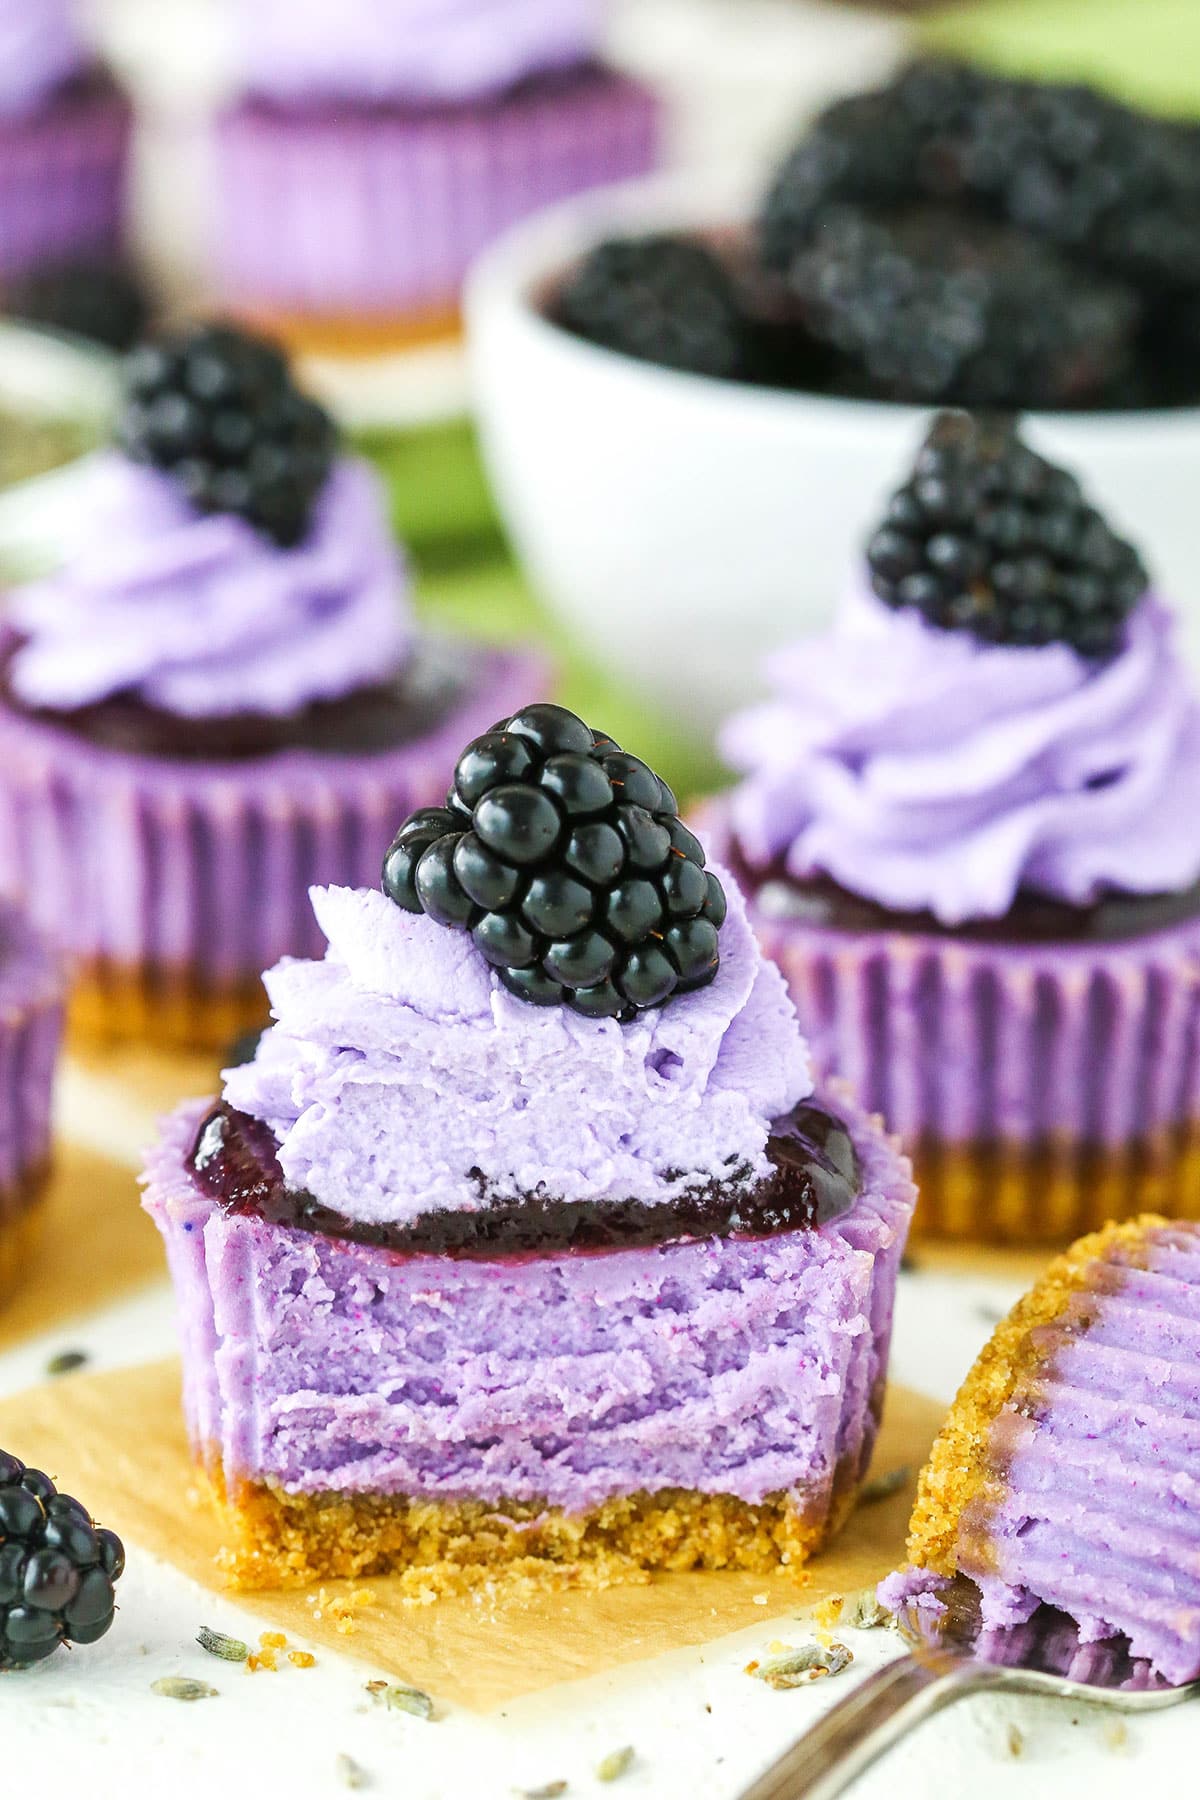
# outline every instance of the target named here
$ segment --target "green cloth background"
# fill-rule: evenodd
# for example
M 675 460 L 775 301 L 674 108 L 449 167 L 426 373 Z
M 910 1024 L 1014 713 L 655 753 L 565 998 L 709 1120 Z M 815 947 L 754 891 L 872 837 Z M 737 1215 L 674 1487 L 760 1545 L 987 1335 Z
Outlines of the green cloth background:
M 925 42 L 1021 74 L 1057 79 L 1081 80 L 1105 87 L 1134 103 L 1166 113 L 1200 116 L 1200 0 L 979 0 L 936 12 L 918 31 Z

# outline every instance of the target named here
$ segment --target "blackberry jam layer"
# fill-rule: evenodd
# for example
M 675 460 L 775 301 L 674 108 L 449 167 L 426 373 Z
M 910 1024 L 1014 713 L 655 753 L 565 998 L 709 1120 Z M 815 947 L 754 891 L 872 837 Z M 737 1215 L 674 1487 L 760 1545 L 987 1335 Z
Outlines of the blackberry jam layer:
M 1020 892 L 1006 915 L 948 925 L 927 911 L 897 912 L 845 889 L 826 876 L 798 879 L 787 872 L 781 861 L 765 870 L 752 868 L 734 844 L 727 853 L 744 889 L 770 909 L 771 916 L 815 927 L 854 933 L 879 931 L 992 943 L 1086 943 L 1119 942 L 1158 932 L 1200 917 L 1200 882 L 1177 893 L 1138 895 L 1112 892 L 1091 906 L 1074 906 L 1033 892 Z
M 288 1190 L 279 1165 L 275 1138 L 265 1125 L 221 1102 L 203 1119 L 188 1162 L 200 1187 L 230 1213 L 253 1214 L 272 1224 L 305 1230 L 406 1255 L 435 1255 L 484 1259 L 536 1254 L 645 1248 L 673 1241 L 730 1236 L 756 1238 L 816 1228 L 841 1216 L 852 1208 L 861 1186 L 853 1140 L 841 1121 L 820 1107 L 805 1103 L 775 1125 L 767 1144 L 773 1175 L 755 1184 L 734 1177 L 685 1192 L 672 1204 L 631 1201 L 568 1202 L 539 1195 L 483 1204 L 478 1212 L 438 1211 L 405 1226 L 359 1224 L 331 1210 L 306 1193 Z M 480 1176 L 480 1202 L 488 1199 Z
M 0 655 L 0 703 L 22 716 L 69 731 L 105 749 L 178 761 L 244 761 L 292 750 L 348 755 L 382 753 L 419 739 L 438 727 L 462 694 L 469 674 L 470 656 L 460 656 L 461 671 L 429 666 L 427 659 L 387 683 L 364 687 L 337 699 L 317 702 L 287 716 L 244 714 L 207 718 L 186 718 L 149 705 L 132 693 L 118 694 L 97 703 L 71 710 L 28 707 L 13 690 L 8 672 L 20 642 L 11 638 Z

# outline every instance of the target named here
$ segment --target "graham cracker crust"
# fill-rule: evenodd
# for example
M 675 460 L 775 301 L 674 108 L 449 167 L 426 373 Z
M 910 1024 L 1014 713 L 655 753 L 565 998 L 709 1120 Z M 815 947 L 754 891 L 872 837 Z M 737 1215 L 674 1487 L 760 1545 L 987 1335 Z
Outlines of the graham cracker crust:
M 48 1178 L 49 1168 L 43 1165 L 25 1175 L 20 1182 L 0 1195 L 0 1305 L 4 1302 L 16 1288 L 36 1249 L 36 1243 L 41 1227 L 41 1200 Z
M 364 360 L 406 351 L 456 343 L 464 332 L 461 311 L 457 303 L 423 309 L 407 314 L 377 316 L 336 315 L 309 315 L 244 308 L 236 309 L 243 322 L 282 343 L 293 355 Z
M 989 1448 L 994 1423 L 1021 1386 L 1038 1381 L 1042 1367 L 1036 1332 L 1061 1317 L 1073 1295 L 1087 1286 L 1093 1265 L 1117 1246 L 1135 1255 L 1149 1232 L 1169 1224 L 1164 1218 L 1147 1215 L 1086 1235 L 1055 1260 L 995 1330 L 961 1386 L 922 1473 L 911 1519 L 907 1550 L 910 1563 L 948 1577 L 957 1573 L 960 1526 L 965 1516 L 981 1519 L 995 1475 Z
M 1115 1219 L 1128 1219 L 1146 1211 L 1177 1219 L 1200 1219 L 1200 1122 L 1114 1148 L 1064 1140 L 1031 1145 L 985 1143 L 947 1144 L 925 1139 L 913 1148 L 914 1174 L 920 1196 L 913 1227 L 914 1237 L 972 1239 L 1001 1244 L 1064 1244 Z
M 68 1008 L 68 1039 L 84 1047 L 135 1041 L 172 1049 L 225 1050 L 239 1037 L 268 1023 L 269 1011 L 266 995 L 259 978 L 219 988 L 182 969 L 128 968 L 97 961 L 78 969 Z
M 424 1603 L 498 1580 L 539 1589 L 571 1587 L 599 1588 L 648 1580 L 653 1572 L 730 1569 L 766 1573 L 784 1568 L 803 1579 L 803 1565 L 841 1522 L 822 1506 L 821 1516 L 806 1516 L 793 1496 L 779 1493 L 756 1505 L 728 1496 L 676 1489 L 617 1498 L 577 1517 L 535 1502 L 436 1501 L 378 1494 L 293 1495 L 265 1483 L 243 1482 L 231 1493 L 211 1466 L 204 1477 L 230 1540 L 218 1559 L 233 1586 L 243 1589 L 294 1587 L 329 1579 L 396 1575 L 405 1598 Z M 838 1512 L 854 1504 L 853 1492 Z

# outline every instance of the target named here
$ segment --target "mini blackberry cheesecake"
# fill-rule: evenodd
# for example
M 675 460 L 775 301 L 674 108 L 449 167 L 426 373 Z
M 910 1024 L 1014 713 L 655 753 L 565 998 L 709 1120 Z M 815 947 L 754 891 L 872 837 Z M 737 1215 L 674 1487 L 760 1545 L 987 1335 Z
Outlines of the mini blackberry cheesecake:
M 957 1396 L 922 1477 L 908 1543 L 910 1566 L 884 1583 L 880 1598 L 930 1635 L 971 1630 L 981 1654 L 999 1662 L 1045 1660 L 1072 1677 L 1141 1686 L 1185 1683 L 1200 1677 L 1200 1585 L 1193 1494 L 1200 1465 L 1197 1425 L 1200 1294 L 1200 1227 L 1146 1215 L 1084 1238 L 1057 1260 L 996 1331 Z
M 408 1593 L 430 1598 L 506 1572 L 532 1580 L 603 1584 L 655 1569 L 799 1567 L 848 1511 L 870 1457 L 883 1397 L 896 1277 L 915 1196 L 908 1165 L 877 1125 L 841 1094 L 814 1094 L 805 1044 L 779 974 L 758 952 L 739 896 L 678 819 L 673 795 L 648 767 L 562 709 L 539 703 L 497 725 L 463 750 L 445 807 L 419 810 L 401 828 L 383 866 L 383 889 L 316 888 L 312 904 L 329 945 L 321 961 L 286 960 L 266 976 L 275 1021 L 250 1062 L 227 1072 L 218 1102 L 186 1106 L 167 1122 L 145 1172 L 145 1203 L 165 1238 L 180 1314 L 188 1430 L 225 1518 L 227 1567 L 246 1586 L 397 1571 Z
M 77 976 L 73 1022 L 86 1034 L 220 1046 L 267 1015 L 259 971 L 282 955 L 313 953 L 319 941 L 307 898 L 310 885 L 372 879 L 399 815 L 441 798 L 458 746 L 542 685 L 542 663 L 521 653 L 439 643 L 419 636 L 409 610 L 405 566 L 392 537 L 381 487 L 367 465 L 341 452 L 331 420 L 293 386 L 285 360 L 273 346 L 218 324 L 141 346 L 129 359 L 118 441 L 87 467 L 61 568 L 11 597 L 0 659 L 0 886 L 25 895 L 34 918 L 71 954 Z
M 38 1210 L 50 1164 L 52 1086 L 62 1032 L 65 980 L 57 959 L 23 913 L 10 902 L 0 900 L 0 1305 L 9 1295 L 27 1266 L 38 1219 Z
M 641 84 L 608 68 L 599 58 L 604 0 L 360 0 L 335 8 L 319 0 L 259 0 L 235 11 L 242 96 L 216 123 L 215 154 L 218 186 L 217 269 L 224 300 L 314 350 L 368 351 L 455 328 L 462 279 L 477 254 L 506 227 L 540 207 L 595 186 L 647 173 L 658 161 L 659 103 Z
M 894 497 L 867 553 L 867 580 L 847 597 L 830 632 L 783 650 L 768 667 L 772 698 L 726 722 L 723 755 L 745 778 L 716 809 L 716 840 L 751 891 L 751 917 L 765 950 L 782 968 L 820 1067 L 835 1070 L 900 1133 L 915 1158 L 925 1228 L 949 1234 L 1067 1241 L 1077 1230 L 1148 1207 L 1187 1217 L 1200 1213 L 1200 709 L 1174 641 L 1174 621 L 1133 550 L 1090 505 L 1071 475 L 1040 458 L 1006 424 L 949 414 L 936 422 L 909 481 Z
M 97 64 L 80 37 L 68 0 L 0 0 L 0 280 L 9 281 L 41 268 L 116 253 L 122 236 L 131 116 L 130 105 L 107 70 Z

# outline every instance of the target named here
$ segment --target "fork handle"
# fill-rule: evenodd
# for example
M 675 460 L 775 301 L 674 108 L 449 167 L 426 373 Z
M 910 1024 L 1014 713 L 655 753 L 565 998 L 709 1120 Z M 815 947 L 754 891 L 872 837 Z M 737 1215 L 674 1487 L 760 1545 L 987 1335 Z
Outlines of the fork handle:
M 957 1699 L 996 1685 L 1001 1673 L 970 1657 L 936 1654 L 919 1658 L 906 1654 L 876 1672 L 828 1712 L 740 1796 L 738 1800 L 836 1800 L 850 1784 L 908 1732 Z

